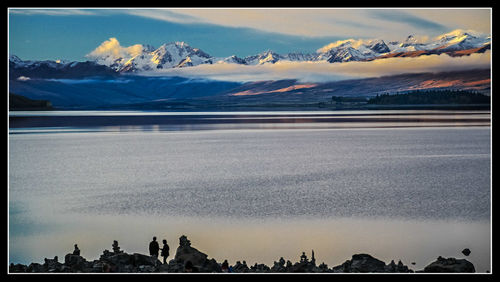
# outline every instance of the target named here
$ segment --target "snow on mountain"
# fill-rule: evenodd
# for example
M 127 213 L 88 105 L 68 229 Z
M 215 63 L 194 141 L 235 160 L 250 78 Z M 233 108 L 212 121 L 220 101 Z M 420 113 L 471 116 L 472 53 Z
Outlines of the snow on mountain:
M 96 63 L 108 66 L 119 72 L 129 72 L 148 71 L 160 69 L 199 65 L 200 64 L 212 64 L 215 59 L 198 48 L 193 48 L 184 42 L 174 42 L 162 45 L 156 49 L 149 45 L 136 45 L 129 47 L 121 47 L 116 39 L 111 38 L 109 41 L 117 42 L 108 47 L 109 44 L 107 40 L 92 52 L 87 55 L 88 58 L 93 59 Z
M 105 41 L 86 56 L 95 64 L 108 67 L 113 71 L 121 73 L 132 73 L 146 71 L 158 71 L 164 69 L 190 67 L 205 64 L 228 64 L 255 65 L 274 64 L 281 61 L 302 62 L 309 62 L 322 61 L 332 63 L 337 63 L 353 61 L 362 61 L 394 57 L 415 56 L 446 53 L 455 56 L 467 55 L 476 52 L 482 52 L 490 48 L 491 36 L 458 29 L 439 36 L 429 41 L 420 39 L 411 34 L 402 41 L 392 41 L 386 42 L 381 39 L 350 39 L 333 42 L 320 48 L 314 53 L 297 53 L 279 54 L 270 50 L 265 51 L 259 54 L 241 58 L 234 55 L 228 57 L 218 58 L 212 56 L 197 48 L 193 48 L 184 42 L 173 42 L 164 44 L 157 48 L 150 45 L 137 44 L 127 47 L 122 47 L 115 37 Z M 90 68 L 95 66 L 88 66 L 79 65 L 80 62 L 50 61 L 24 61 L 14 55 L 9 55 L 9 66 L 16 68 L 48 68 L 62 70 L 68 68 Z
M 289 61 L 313 61 L 317 60 L 317 54 L 299 53 L 287 53 L 289 54 L 285 55 L 285 59 Z
M 245 60 L 234 55 L 224 58 L 220 58 L 216 59 L 216 63 L 221 64 L 242 64 L 246 65 L 246 61 Z
M 99 75 L 106 76 L 113 76 L 117 74 L 115 71 L 106 66 L 89 61 L 83 62 L 79 62 L 77 61 L 71 62 L 60 60 L 31 61 L 29 60 L 25 61 L 14 55 L 9 55 L 9 77 L 12 78 L 26 77 L 37 78 L 71 78 L 93 76 Z
M 473 32 L 468 32 L 464 30 L 457 29 L 449 33 L 439 36 L 438 39 L 440 45 L 438 49 L 449 51 L 453 51 L 471 49 L 481 47 L 491 43 L 491 38 L 489 37 L 482 36 L 479 34 L 473 35 Z
M 260 65 L 268 63 L 273 63 L 273 64 L 283 59 L 286 58 L 270 50 L 266 51 L 256 55 L 246 57 L 244 60 L 247 65 Z

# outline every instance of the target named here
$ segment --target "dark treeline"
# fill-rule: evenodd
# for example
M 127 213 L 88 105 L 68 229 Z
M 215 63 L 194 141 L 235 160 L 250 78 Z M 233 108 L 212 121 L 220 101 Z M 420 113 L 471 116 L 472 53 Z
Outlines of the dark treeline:
M 53 110 L 52 105 L 50 101 L 44 100 L 36 100 L 30 99 L 24 96 L 15 94 L 13 93 L 9 93 L 9 110 Z
M 477 92 L 457 90 L 430 90 L 420 91 L 415 91 L 409 92 L 402 94 L 382 94 L 368 99 L 367 103 L 370 104 L 382 105 L 399 104 L 490 104 L 490 97 L 486 95 Z

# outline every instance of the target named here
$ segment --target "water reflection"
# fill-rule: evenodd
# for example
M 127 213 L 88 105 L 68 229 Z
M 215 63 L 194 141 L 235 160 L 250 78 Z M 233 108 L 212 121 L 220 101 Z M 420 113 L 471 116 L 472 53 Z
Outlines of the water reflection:
M 9 261 L 27 263 L 58 255 L 61 259 L 77 242 L 85 258 L 95 259 L 117 239 L 125 251 L 147 253 L 147 244 L 153 235 L 167 239 L 175 249 L 179 235 L 186 234 L 195 247 L 220 261 L 227 258 L 232 265 L 237 260 L 270 264 L 281 256 L 295 262 L 304 250 L 308 255 L 313 248 L 319 262 L 325 262 L 331 267 L 342 263 L 356 253 L 369 253 L 387 262 L 400 259 L 414 269 L 421 269 L 439 256 L 461 257 L 461 249 L 472 249 L 470 259 L 480 273 L 490 269 L 490 149 L 490 112 L 410 111 L 336 112 L 159 113 L 129 112 L 48 112 L 10 113 L 9 126 Z M 170 134 L 148 134 L 166 131 Z
M 387 111 L 349 111 L 327 112 L 188 112 L 115 112 L 95 111 L 83 112 L 79 111 L 45 112 L 10 112 L 9 117 L 9 132 L 13 134 L 30 133 L 88 132 L 129 132 L 138 131 L 149 132 L 199 130 L 272 129 L 324 129 L 347 128 L 393 128 L 397 127 L 488 126 L 492 123 L 489 111 L 431 111 L 425 110 Z

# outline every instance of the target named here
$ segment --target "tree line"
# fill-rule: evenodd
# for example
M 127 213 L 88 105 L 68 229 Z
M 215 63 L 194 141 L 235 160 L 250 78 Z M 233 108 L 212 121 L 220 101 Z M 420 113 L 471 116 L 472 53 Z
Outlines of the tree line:
M 392 104 L 490 104 L 490 96 L 485 95 L 475 91 L 453 90 L 418 90 L 400 94 L 392 94 L 387 93 L 379 95 L 379 94 L 367 100 L 367 104 L 385 105 Z

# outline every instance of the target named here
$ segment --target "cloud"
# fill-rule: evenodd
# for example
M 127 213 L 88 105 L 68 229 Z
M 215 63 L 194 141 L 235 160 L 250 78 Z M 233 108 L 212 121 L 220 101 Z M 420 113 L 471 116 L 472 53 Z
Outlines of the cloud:
M 115 60 L 121 58 L 127 59 L 139 55 L 143 49 L 143 45 L 139 44 L 134 45 L 127 47 L 122 47 L 119 42 L 116 38 L 113 37 L 108 40 L 104 41 L 103 43 L 90 53 L 85 56 L 91 58 L 107 58 L 111 63 Z
M 335 48 L 345 43 L 347 43 L 349 42 L 352 47 L 357 49 L 360 46 L 364 44 L 368 44 L 372 41 L 370 40 L 366 40 L 360 39 L 354 40 L 356 39 L 349 39 L 345 40 L 339 40 L 335 42 L 333 42 L 322 47 L 317 50 L 318 53 L 323 53 L 333 48 Z
M 30 77 L 22 76 L 20 76 L 16 79 L 19 81 L 26 81 L 30 80 Z
M 400 10 L 399 11 L 389 10 L 372 10 L 368 12 L 373 18 L 409 25 L 416 28 L 423 29 L 446 30 L 447 28 L 445 25 L 429 20 L 410 14 Z
M 122 11 L 128 14 L 160 20 L 185 24 L 193 23 L 219 25 L 220 26 L 240 28 L 249 28 L 265 32 L 299 36 L 307 38 L 316 37 L 355 37 L 360 38 L 388 36 L 393 36 L 395 41 L 399 38 L 424 31 L 431 32 L 435 35 L 453 28 L 478 29 L 484 32 L 489 32 L 491 10 L 485 9 L 427 9 L 405 8 L 388 9 L 366 8 L 173 8 L 169 9 L 126 9 Z
M 160 76 L 177 76 L 242 82 L 289 79 L 296 79 L 301 82 L 311 83 L 343 80 L 348 79 L 375 77 L 408 73 L 437 72 L 490 68 L 491 60 L 491 51 L 480 54 L 476 53 L 469 56 L 451 57 L 445 54 L 424 56 L 409 58 L 392 58 L 382 59 L 366 62 L 349 62 L 339 63 L 317 62 L 288 62 L 284 61 L 273 64 L 258 65 L 254 66 L 231 64 L 225 64 L 201 65 L 193 67 L 168 69 L 158 72 L 147 72 L 143 75 Z
M 133 80 L 125 79 L 111 79 L 107 80 L 99 79 L 45 79 L 43 80 L 49 81 L 58 82 L 66 84 L 78 84 L 99 83 L 104 83 L 119 84 L 123 84 L 131 82 Z
M 196 23 L 200 23 L 205 22 L 201 19 L 187 14 L 182 14 L 171 11 L 164 9 L 131 9 L 129 10 L 123 10 L 128 14 L 136 16 L 171 22 L 181 23 L 185 24 Z
M 9 14 L 33 15 L 38 15 L 61 16 L 65 16 L 86 15 L 96 15 L 95 13 L 87 10 L 77 9 L 26 9 L 14 8 L 10 8 L 9 10 Z

